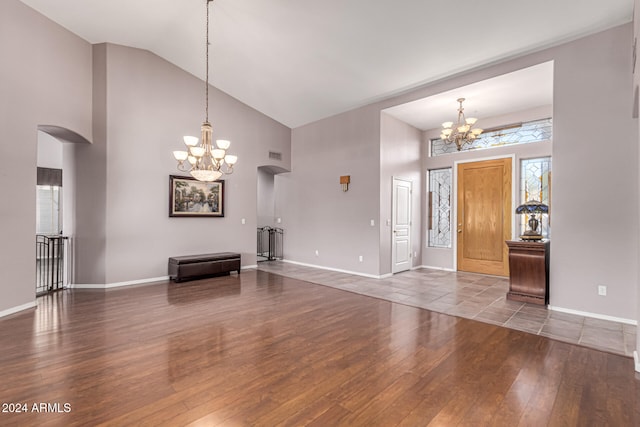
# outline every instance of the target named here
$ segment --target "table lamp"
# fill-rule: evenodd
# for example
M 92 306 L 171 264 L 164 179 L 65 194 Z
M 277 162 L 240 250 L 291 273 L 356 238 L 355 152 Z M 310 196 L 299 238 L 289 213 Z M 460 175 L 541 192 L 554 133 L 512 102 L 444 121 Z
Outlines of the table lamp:
M 515 209 L 516 214 L 520 214 L 531 215 L 527 223 L 529 228 L 519 237 L 523 240 L 532 241 L 537 241 L 542 240 L 542 236 L 538 229 L 539 225 L 539 221 L 536 217 L 536 214 L 547 214 L 549 211 L 549 207 L 541 202 L 534 200 L 530 200 Z

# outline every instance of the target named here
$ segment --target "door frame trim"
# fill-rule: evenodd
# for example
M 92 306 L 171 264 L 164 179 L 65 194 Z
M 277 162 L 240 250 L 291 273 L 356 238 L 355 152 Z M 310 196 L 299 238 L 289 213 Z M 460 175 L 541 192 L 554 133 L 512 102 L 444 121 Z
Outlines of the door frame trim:
M 511 205 L 511 238 L 514 239 L 516 235 L 516 217 L 514 213 L 516 206 L 516 187 L 519 182 L 517 179 L 516 170 L 519 169 L 516 165 L 516 154 L 510 154 L 508 155 L 502 155 L 476 158 L 454 161 L 452 175 L 452 200 L 456 203 L 451 207 L 453 220 L 451 224 L 452 226 L 451 232 L 455 239 L 452 239 L 453 261 L 453 267 L 454 271 L 458 271 L 457 244 L 457 228 L 458 220 L 457 216 L 458 206 L 458 164 L 471 163 L 510 158 L 511 160 Z

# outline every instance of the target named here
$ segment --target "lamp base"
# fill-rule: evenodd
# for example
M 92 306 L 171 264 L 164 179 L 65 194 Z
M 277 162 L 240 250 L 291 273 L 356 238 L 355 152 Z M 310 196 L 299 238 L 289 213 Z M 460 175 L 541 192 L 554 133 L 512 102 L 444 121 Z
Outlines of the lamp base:
M 523 235 L 520 236 L 521 240 L 528 241 L 537 241 L 542 240 L 542 235 L 538 231 L 539 221 L 535 218 L 535 214 L 532 212 L 528 221 L 529 229 L 526 230 Z
M 525 234 L 520 236 L 520 239 L 524 241 L 539 241 L 543 239 L 543 236 L 539 234 L 529 234 L 525 233 Z

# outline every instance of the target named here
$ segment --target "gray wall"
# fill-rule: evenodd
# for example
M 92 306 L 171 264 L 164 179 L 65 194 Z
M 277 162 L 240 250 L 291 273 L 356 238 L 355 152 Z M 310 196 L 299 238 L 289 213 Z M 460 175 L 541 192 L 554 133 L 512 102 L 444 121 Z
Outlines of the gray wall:
M 421 165 L 422 147 L 422 132 L 415 128 L 385 113 L 381 113 L 380 146 L 380 216 L 379 220 L 380 240 L 380 264 L 379 275 L 391 274 L 392 270 L 392 200 L 393 178 L 401 178 L 412 182 L 411 223 L 411 267 L 421 266 L 421 249 L 422 245 L 421 232 L 421 204 L 424 182 Z
M 276 215 L 282 216 L 285 230 L 284 258 L 297 262 L 372 275 L 379 274 L 380 162 L 380 110 L 376 106 L 366 107 L 297 128 L 292 131 L 292 172 L 276 176 Z M 347 192 L 342 191 L 339 179 L 341 175 L 350 175 L 351 183 Z M 359 256 L 363 256 L 363 262 L 359 262 Z M 369 225 L 373 219 L 375 226 Z
M 636 320 L 638 271 L 638 130 L 632 117 L 631 60 L 632 26 L 628 24 L 559 46 L 450 77 L 399 96 L 325 119 L 293 130 L 292 151 L 294 169 L 284 184 L 289 194 L 279 195 L 277 209 L 287 212 L 290 227 L 285 253 L 286 258 L 295 261 L 377 275 L 384 273 L 390 258 L 360 265 L 354 261 L 361 249 L 376 256 L 385 251 L 380 237 L 385 231 L 371 232 L 367 223 L 387 205 L 381 198 L 382 167 L 376 157 L 381 150 L 380 113 L 383 109 L 548 61 L 554 61 L 553 213 L 553 237 L 551 255 L 551 304 L 556 307 Z M 354 183 L 346 195 L 334 190 L 338 176 L 351 173 Z M 608 285 L 608 297 L 597 296 L 597 283 Z M 313 257 L 314 248 L 321 248 L 320 257 Z
M 63 146 L 61 141 L 43 132 L 38 132 L 37 143 L 37 166 L 41 167 L 59 169 L 63 169 Z
M 164 277 L 167 273 L 167 259 L 171 256 L 223 251 L 241 252 L 244 266 L 256 263 L 257 191 L 257 167 L 273 163 L 268 160 L 269 149 L 285 153 L 281 167 L 290 167 L 290 129 L 272 120 L 214 88 L 210 87 L 210 117 L 214 130 L 214 138 L 228 139 L 232 141 L 230 152 L 240 156 L 234 174 L 225 176 L 224 218 L 169 218 L 168 213 L 169 174 L 178 174 L 171 152 L 183 148 L 182 135 L 200 135 L 200 126 L 204 118 L 204 89 L 201 81 L 152 53 L 133 48 L 109 44 L 95 46 L 96 69 L 104 71 L 104 75 L 96 73 L 95 85 L 98 95 L 94 100 L 94 130 L 95 140 L 92 152 L 81 153 L 87 169 L 78 172 L 78 217 L 91 217 L 85 227 L 78 226 L 77 253 L 84 255 L 76 262 L 78 284 L 113 284 Z M 101 270 L 104 262 L 104 277 L 95 273 Z M 94 194 L 93 198 L 80 196 L 90 192 Z M 96 198 L 105 204 L 93 202 Z
M 633 101 L 634 99 L 632 115 L 636 120 L 636 128 L 640 129 L 640 121 L 637 120 L 639 107 L 640 77 L 640 65 L 636 59 L 635 64 L 631 65 L 634 71 L 633 78 Z M 640 32 L 640 0 L 634 0 L 634 15 L 633 26 L 634 40 L 637 40 Z M 640 348 L 640 328 L 637 328 L 637 334 L 636 357 Z M 633 59 L 639 55 L 637 44 L 634 43 Z M 640 292 L 638 292 L 636 301 L 639 311 L 640 309 Z M 640 372 L 640 360 L 636 359 L 636 371 Z M 640 228 L 635 238 L 640 242 Z M 638 188 L 636 194 L 640 193 L 640 177 L 639 175 Z M 640 276 L 640 262 L 637 263 L 638 273 Z M 640 151 L 636 166 L 640 164 Z M 636 222 L 640 225 L 640 215 L 639 215 Z M 640 257 L 640 249 L 636 260 L 638 261 Z M 640 196 L 639 199 L 639 207 L 640 209 Z M 638 141 L 637 139 L 636 146 L 638 146 Z
M 479 160 L 488 157 L 503 157 L 514 156 L 513 172 L 515 189 L 514 208 L 519 204 L 520 159 L 543 157 L 552 155 L 552 142 L 548 141 L 531 144 L 520 144 L 483 150 L 466 151 L 433 157 L 428 156 L 429 141 L 439 137 L 441 129 L 434 129 L 423 132 L 423 141 L 425 153 L 422 162 L 425 178 L 429 170 L 447 168 L 452 168 L 452 174 L 456 173 L 454 162 Z M 423 223 L 423 236 L 425 236 L 422 260 L 422 265 L 426 267 L 448 270 L 455 270 L 456 237 L 454 232 L 451 248 L 442 248 L 428 247 L 428 234 L 426 219 Z M 553 117 L 553 108 L 549 105 L 516 112 L 510 114 L 493 117 L 483 117 L 479 125 L 486 128 L 490 128 L 512 123 L 523 122 Z M 512 226 L 513 238 L 519 236 L 521 232 L 518 228 L 518 221 L 515 217 Z M 428 189 L 425 183 L 425 196 L 423 200 L 423 212 L 428 215 L 426 193 Z M 452 192 L 452 222 L 455 215 L 455 192 Z
M 181 148 L 183 134 L 199 134 L 204 115 L 203 82 L 147 51 L 106 44 L 92 46 L 16 0 L 0 2 L 0 52 L 4 65 L 0 67 L 2 138 L 0 148 L 3 158 L 11 158 L 0 171 L 7 199 L 14 202 L 0 207 L 3 234 L 10 243 L 0 250 L 0 313 L 5 314 L 33 304 L 35 297 L 35 185 L 38 124 L 69 129 L 93 144 L 64 144 L 65 192 L 72 192 L 74 197 L 65 200 L 65 222 L 73 225 L 67 232 L 74 235 L 75 257 L 74 283 L 102 285 L 166 277 L 168 256 L 210 251 L 229 250 L 242 252 L 244 265 L 255 264 L 257 169 L 260 165 L 289 170 L 291 130 L 214 88 L 210 89 L 210 117 L 214 127 L 214 137 L 231 139 L 233 152 L 239 156 L 236 172 L 226 179 L 225 218 L 168 218 L 169 174 L 178 174 L 171 152 Z M 282 161 L 269 160 L 269 150 L 283 153 Z
M 626 25 L 563 45 L 447 78 L 405 94 L 291 130 L 214 89 L 211 94 L 211 117 L 217 137 L 227 136 L 240 159 L 235 174 L 227 178 L 226 218 L 207 219 L 168 218 L 168 175 L 176 172 L 170 152 L 178 148 L 185 133 L 197 134 L 203 117 L 202 82 L 149 52 L 112 45 L 91 46 L 15 0 L 0 1 L 0 51 L 4 67 L 0 67 L 2 158 L 11 158 L 0 171 L 7 201 L 0 208 L 0 224 L 9 245 L 0 250 L 0 312 L 34 303 L 33 235 L 35 228 L 35 178 L 37 125 L 55 125 L 72 130 L 94 143 L 74 146 L 73 161 L 76 192 L 77 283 L 108 284 L 165 276 L 167 256 L 224 249 L 242 252 L 244 265 L 255 263 L 256 194 L 257 167 L 270 164 L 268 150 L 283 152 L 282 168 L 293 171 L 275 177 L 276 215 L 282 217 L 286 230 L 285 257 L 294 261 L 373 275 L 385 274 L 391 261 L 384 226 L 390 204 L 384 183 L 400 172 L 396 166 L 387 165 L 384 155 L 392 144 L 380 120 L 383 109 L 539 63 L 554 60 L 553 233 L 551 268 L 551 305 L 636 320 L 638 293 L 638 128 L 631 116 L 632 99 L 631 62 L 632 25 Z M 352 175 L 349 192 L 341 192 L 339 175 Z M 596 284 L 608 285 L 609 296 L 597 297 Z M 407 140 L 408 150 L 415 150 L 412 137 Z M 31 165 L 32 172 L 24 173 L 24 165 Z M 413 165 L 405 173 L 416 174 Z
M 638 276 L 638 132 L 636 123 L 632 118 L 632 91 L 631 60 L 632 26 L 630 24 L 561 46 L 555 56 L 554 86 L 553 205 L 553 228 L 550 303 L 556 306 L 632 319 L 636 319 L 636 300 Z M 597 296 L 597 284 L 608 285 L 607 297 Z
M 5 313 L 19 307 L 33 304 L 35 297 L 35 219 L 36 157 L 38 126 L 54 124 L 71 130 L 89 139 L 91 135 L 91 68 L 91 45 L 35 12 L 17 0 L 5 0 L 0 3 L 0 56 L 2 63 L 0 70 L 0 126 L 1 131 L 0 153 L 3 163 L 0 173 L 4 203 L 0 203 L 0 229 L 6 244 L 0 248 L 0 313 Z
M 106 127 L 102 119 L 106 114 L 107 86 L 107 60 L 106 56 L 107 48 L 106 44 L 93 45 L 93 71 L 92 75 L 93 91 L 92 113 L 93 129 L 92 144 L 74 144 L 71 148 L 71 161 L 74 166 L 71 175 L 75 200 L 74 228 L 71 232 L 74 244 L 74 271 L 72 283 L 106 284 L 106 186 L 107 174 L 106 170 L 107 154 Z

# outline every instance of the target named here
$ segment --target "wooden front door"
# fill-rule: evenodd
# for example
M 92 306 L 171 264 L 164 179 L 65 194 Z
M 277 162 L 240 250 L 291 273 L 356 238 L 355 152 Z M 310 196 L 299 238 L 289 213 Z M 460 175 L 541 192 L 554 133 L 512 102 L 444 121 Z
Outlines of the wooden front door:
M 458 185 L 457 208 L 457 270 L 495 275 L 508 276 L 508 249 L 505 241 L 511 240 L 512 172 L 511 158 L 458 164 L 457 177 Z

